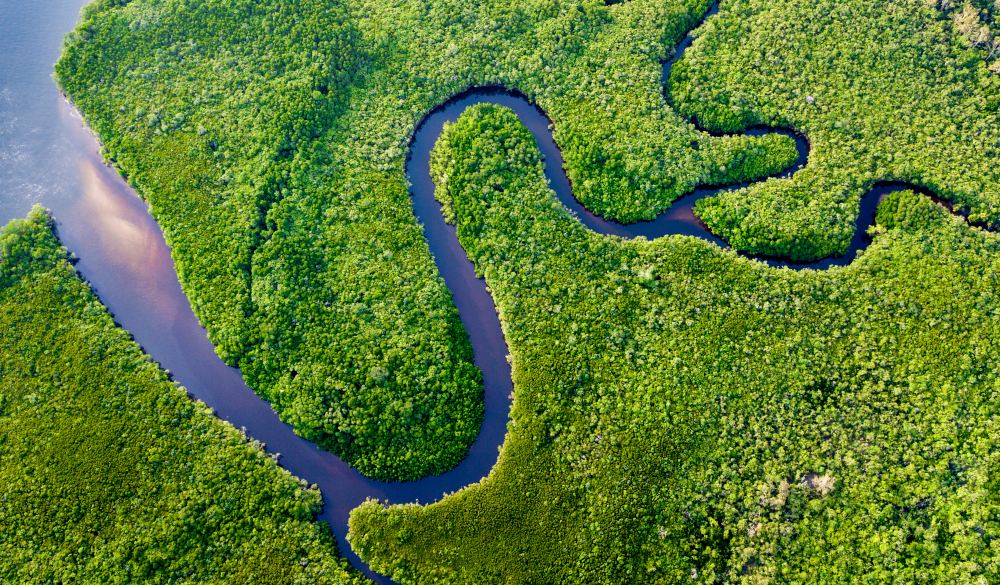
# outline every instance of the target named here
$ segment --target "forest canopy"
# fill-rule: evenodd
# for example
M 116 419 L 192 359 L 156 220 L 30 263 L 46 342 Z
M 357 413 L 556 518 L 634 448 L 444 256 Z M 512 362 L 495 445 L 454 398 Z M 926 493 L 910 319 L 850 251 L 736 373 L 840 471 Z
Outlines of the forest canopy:
M 716 131 L 736 131 L 758 123 L 804 132 L 812 145 L 808 165 L 789 179 L 771 180 L 699 202 L 697 213 L 712 230 L 740 250 L 807 261 L 842 252 L 849 244 L 861 194 L 876 181 L 899 180 L 927 187 L 988 223 L 1000 220 L 998 145 L 1000 77 L 989 73 L 987 44 L 963 35 L 962 7 L 914 0 L 802 3 L 725 0 L 663 86 L 660 67 L 709 7 L 709 0 L 637 0 L 609 6 L 591 1 L 385 3 L 379 0 L 291 1 L 212 0 L 195 5 L 179 0 L 98 1 L 88 7 L 57 68 L 58 80 L 103 140 L 108 156 L 149 202 L 172 247 L 181 282 L 220 353 L 299 433 L 344 457 L 363 472 L 380 478 L 413 479 L 454 467 L 476 436 L 483 412 L 480 380 L 465 333 L 412 214 L 402 168 L 409 138 L 422 115 L 468 86 L 500 85 L 526 94 L 550 115 L 576 198 L 600 215 L 624 221 L 652 218 L 696 186 L 752 179 L 774 174 L 795 160 L 794 144 L 786 135 L 714 137 L 695 128 L 693 121 Z M 976 36 L 993 24 L 995 8 L 978 2 Z
M 929 189 L 987 226 L 1000 223 L 1000 77 L 990 70 L 996 7 L 920 0 L 723 0 L 664 84 L 661 65 L 710 7 L 710 0 L 555 1 L 213 0 L 102 0 L 89 7 L 57 68 L 58 80 L 103 140 L 108 157 L 146 198 L 170 241 L 183 286 L 223 357 L 299 432 L 375 478 L 412 479 L 450 469 L 463 457 L 483 417 L 482 390 L 467 338 L 411 210 L 404 168 L 409 139 L 426 112 L 472 86 L 499 85 L 522 93 L 548 113 L 576 197 L 591 211 L 623 222 L 652 218 L 694 187 L 767 177 L 796 158 L 788 136 L 712 135 L 760 124 L 800 131 L 812 148 L 805 169 L 700 201 L 696 214 L 736 250 L 808 261 L 844 251 L 855 229 L 861 195 L 876 182 L 901 181 Z M 440 200 L 498 307 L 514 370 L 514 405 L 499 462 L 487 479 L 431 505 L 366 503 L 351 515 L 351 544 L 366 561 L 402 583 L 989 582 L 1000 580 L 997 437 L 1000 244 L 995 235 L 975 227 L 913 190 L 891 194 L 878 208 L 872 243 L 850 266 L 826 271 L 775 269 L 689 236 L 625 241 L 589 233 L 553 198 L 532 137 L 508 109 L 478 105 L 445 131 L 431 162 Z
M 1000 320 L 997 315 L 1000 237 L 976 228 L 913 190 L 892 193 L 879 205 L 873 243 L 852 265 L 824 270 L 777 270 L 690 236 L 624 241 L 591 233 L 562 207 L 547 186 L 533 137 L 510 110 L 491 105 L 473 106 L 438 140 L 432 165 L 440 197 L 457 226 L 458 237 L 494 294 L 511 351 L 516 398 L 503 454 L 489 478 L 428 506 L 370 501 L 352 512 L 349 538 L 353 547 L 375 569 L 403 583 L 668 583 L 687 582 L 962 583 L 993 582 L 1000 574 L 996 543 L 1000 532 L 1000 495 L 993 470 L 999 462 Z
M 262 449 L 186 394 L 115 323 L 90 289 L 78 277 L 53 232 L 47 213 L 36 207 L 26 220 L 14 221 L 0 232 L 0 583 L 90 582 L 355 583 L 362 581 L 339 556 L 330 528 L 314 519 L 321 506 L 320 494 L 281 468 Z
M 221 355 L 305 437 L 341 455 L 364 473 L 382 478 L 413 479 L 454 467 L 476 436 L 482 416 L 482 389 L 467 338 L 411 210 L 403 168 L 408 140 L 421 117 L 449 97 L 473 85 L 500 85 L 523 92 L 549 112 L 579 198 L 595 211 L 623 220 L 650 219 L 694 186 L 770 175 L 791 163 L 797 152 L 788 136 L 712 138 L 664 105 L 659 64 L 708 8 L 707 1 L 632 2 L 614 7 L 592 2 L 439 2 L 427 3 L 213 0 L 202 2 L 135 0 L 125 3 L 99 1 L 89 7 L 57 67 L 58 81 L 102 139 L 109 157 L 149 203 L 171 246 L 182 284 Z
M 985 51 L 966 42 L 947 14 L 920 1 L 841 2 L 837 1 L 771 3 L 765 0 L 731 0 L 722 3 L 718 16 L 707 21 L 694 44 L 675 67 L 669 84 L 673 103 L 683 113 L 714 130 L 735 130 L 750 124 L 777 124 L 803 132 L 811 144 L 809 164 L 788 180 L 771 181 L 701 202 L 696 212 L 712 230 L 740 250 L 809 260 L 843 251 L 851 237 L 861 195 L 876 181 L 900 181 L 922 186 L 971 213 L 972 219 L 996 225 L 1000 218 L 1000 77 L 988 71 Z

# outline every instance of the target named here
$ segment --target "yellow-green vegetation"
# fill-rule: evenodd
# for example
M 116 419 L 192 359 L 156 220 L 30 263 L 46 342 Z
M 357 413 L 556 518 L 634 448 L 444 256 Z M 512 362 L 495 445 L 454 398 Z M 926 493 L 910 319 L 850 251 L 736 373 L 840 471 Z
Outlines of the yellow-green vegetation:
M 973 219 L 996 224 L 1000 217 L 1000 77 L 988 72 L 987 51 L 971 46 L 951 16 L 919 0 L 885 0 L 870 2 L 830 0 L 815 1 L 725 0 L 717 17 L 709 20 L 691 48 L 674 67 L 669 87 L 673 105 L 715 130 L 734 130 L 749 124 L 774 124 L 791 127 L 807 135 L 812 147 L 808 166 L 789 180 L 771 181 L 701 202 L 696 211 L 711 229 L 741 250 L 813 260 L 846 249 L 853 231 L 860 196 L 875 181 L 896 180 L 924 186 L 970 211 Z
M 431 163 L 441 200 L 455 220 L 461 243 L 484 276 L 497 303 L 511 350 L 516 393 L 510 431 L 498 464 L 486 480 L 430 506 L 365 504 L 351 515 L 351 544 L 373 567 L 404 583 L 660 583 L 690 582 L 957 583 L 995 582 L 1000 576 L 1000 493 L 995 472 L 1000 451 L 1000 317 L 1000 241 L 912 191 L 893 193 L 880 206 L 872 245 L 851 266 L 823 271 L 776 270 L 690 237 L 624 241 L 594 234 L 565 212 L 547 187 L 533 138 L 508 109 L 477 105 L 444 132 Z
M 339 454 L 368 475 L 408 479 L 448 469 L 464 456 L 482 417 L 481 387 L 465 334 L 411 212 L 403 170 L 407 142 L 418 120 L 433 107 L 469 86 L 497 84 L 523 92 L 551 113 L 577 194 L 590 208 L 618 219 L 650 218 L 697 185 L 773 174 L 795 160 L 794 144 L 787 136 L 713 138 L 698 131 L 663 102 L 659 64 L 708 8 L 709 0 L 634 1 L 610 7 L 595 1 L 385 2 L 381 0 L 210 0 L 194 4 L 181 0 L 98 0 L 88 9 L 57 68 L 58 80 L 103 140 L 109 155 L 148 201 L 171 243 L 182 284 L 220 351 L 300 434 Z
M 741 250 L 812 260 L 847 248 L 862 193 L 876 181 L 898 180 L 928 187 L 984 222 L 1000 222 L 1000 77 L 989 73 L 988 51 L 963 27 L 962 7 L 918 0 L 725 0 L 674 71 L 664 97 L 660 64 L 711 4 L 708 0 L 553 1 L 213 0 L 101 0 L 87 12 L 58 67 L 59 80 L 104 140 L 109 154 L 147 199 L 170 238 L 185 289 L 222 352 L 297 430 L 373 476 L 408 479 L 449 468 L 462 457 L 482 418 L 479 382 L 465 335 L 410 209 L 403 170 L 408 138 L 424 113 L 467 87 L 498 84 L 525 94 L 550 114 L 576 195 L 591 210 L 624 221 L 651 217 L 697 185 L 760 177 L 787 166 L 796 154 L 788 137 L 711 137 L 693 127 L 690 118 L 720 132 L 763 123 L 802 131 L 813 145 L 808 166 L 798 173 L 700 201 L 697 211 L 711 228 Z M 593 235 L 567 214 L 547 188 L 534 142 L 509 110 L 478 106 L 447 131 L 432 160 L 441 199 L 496 300 L 512 355 L 516 402 L 498 467 L 482 482 L 429 506 L 365 504 L 351 516 L 351 542 L 366 560 L 403 583 L 1000 582 L 1000 506 L 997 476 L 1000 242 L 914 192 L 893 193 L 879 208 L 873 245 L 850 266 L 823 271 L 775 270 L 691 237 L 625 241 Z M 992 21 L 994 9 L 976 3 L 980 25 Z
M 962 2 L 957 2 L 953 0 L 925 0 L 928 5 L 938 8 L 953 18 L 956 29 L 965 39 L 968 44 L 983 51 L 993 73 L 1000 74 L 1000 32 L 994 28 L 997 24 L 1000 16 L 1000 0 L 966 0 Z
M 338 556 L 330 528 L 313 520 L 321 505 L 319 492 L 307 488 L 232 427 L 216 419 L 204 405 L 190 400 L 114 322 L 89 288 L 77 276 L 52 231 L 47 214 L 37 207 L 26 220 L 13 222 L 0 232 L 0 583 L 352 583 L 361 581 Z

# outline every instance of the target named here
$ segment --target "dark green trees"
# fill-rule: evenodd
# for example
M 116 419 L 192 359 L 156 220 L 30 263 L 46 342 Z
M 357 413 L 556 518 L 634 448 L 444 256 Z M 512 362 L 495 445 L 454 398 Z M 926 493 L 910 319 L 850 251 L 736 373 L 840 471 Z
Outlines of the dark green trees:
M 547 187 L 533 139 L 509 110 L 487 105 L 467 111 L 437 146 L 433 169 L 466 250 L 484 275 L 498 305 L 513 358 L 515 400 L 509 435 L 497 466 L 486 480 L 428 506 L 365 504 L 352 513 L 350 541 L 363 558 L 403 583 L 536 582 L 636 583 L 721 582 L 927 583 L 992 582 L 1000 569 L 992 543 L 1000 533 L 998 489 L 990 471 L 996 463 L 1000 321 L 995 317 L 1000 241 L 912 191 L 894 193 L 880 206 L 874 242 L 851 266 L 824 271 L 773 269 L 694 238 L 675 236 L 651 242 L 597 236 L 568 215 Z
M 0 233 L 0 581 L 11 583 L 75 582 L 130 583 L 212 582 L 217 583 L 353 583 L 361 581 L 337 555 L 336 544 L 327 527 L 314 521 L 321 504 L 318 492 L 303 485 L 233 427 L 216 419 L 204 405 L 192 401 L 115 323 L 87 286 L 79 280 L 50 228 L 48 216 L 37 207 L 26 221 L 15 221 Z

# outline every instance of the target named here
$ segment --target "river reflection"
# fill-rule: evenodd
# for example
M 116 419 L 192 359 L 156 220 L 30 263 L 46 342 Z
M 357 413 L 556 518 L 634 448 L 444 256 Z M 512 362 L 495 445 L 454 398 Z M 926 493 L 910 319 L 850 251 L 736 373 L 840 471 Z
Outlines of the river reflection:
M 146 319 L 161 326 L 170 322 L 180 310 L 177 299 L 168 294 L 176 280 L 170 270 L 163 270 L 170 265 L 170 254 L 156 223 L 149 218 L 146 207 L 116 171 L 103 163 L 96 140 L 86 127 L 78 113 L 63 99 L 58 113 L 59 121 L 65 131 L 65 137 L 73 148 L 58 166 L 65 171 L 66 190 L 76 195 L 63 201 L 53 211 L 60 239 L 79 259 L 78 269 L 92 284 L 112 310 L 130 316 L 133 311 L 145 311 Z
M 78 238 L 93 238 L 93 245 L 118 273 L 146 284 L 144 292 L 156 291 L 154 280 L 163 280 L 147 269 L 155 262 L 161 247 L 151 231 L 140 223 L 132 209 L 122 201 L 122 195 L 101 171 L 91 161 L 80 160 L 78 164 L 82 196 L 70 213 L 91 215 L 93 220 L 86 225 L 64 223 L 61 231 L 67 235 L 71 232 Z

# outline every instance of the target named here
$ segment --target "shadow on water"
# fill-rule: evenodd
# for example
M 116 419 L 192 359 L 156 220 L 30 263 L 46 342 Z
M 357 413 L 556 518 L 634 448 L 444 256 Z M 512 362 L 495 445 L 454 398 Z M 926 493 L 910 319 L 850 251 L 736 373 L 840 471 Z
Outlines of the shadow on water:
M 220 361 L 179 285 L 167 244 L 145 205 L 115 171 L 102 163 L 95 140 L 69 105 L 62 103 L 61 131 L 70 136 L 69 158 L 76 161 L 75 178 L 82 187 L 82 197 L 56 209 L 57 229 L 65 245 L 80 259 L 76 266 L 120 324 L 131 333 L 139 344 L 195 397 L 209 405 L 220 416 L 264 444 L 269 452 L 280 454 L 280 465 L 320 488 L 325 506 L 320 517 L 330 524 L 345 557 L 377 583 L 392 583 L 388 578 L 371 572 L 346 542 L 348 512 L 369 497 L 392 502 L 429 503 L 480 480 L 492 470 L 504 439 L 511 405 L 512 385 L 506 347 L 493 301 L 458 241 L 454 227 L 444 223 L 429 174 L 429 154 L 446 121 L 454 121 L 470 105 L 489 102 L 512 108 L 533 134 L 545 159 L 545 173 L 560 201 L 589 229 L 607 235 L 654 238 L 670 234 L 692 235 L 725 247 L 726 243 L 708 232 L 692 213 L 693 203 L 722 189 L 700 189 L 677 201 L 669 210 L 653 221 L 624 225 L 588 213 L 574 198 L 545 114 L 523 97 L 495 88 L 476 88 L 463 93 L 430 112 L 419 124 L 412 140 L 406 165 L 415 215 L 421 224 L 436 264 L 450 291 L 474 350 L 475 362 L 484 375 L 485 418 L 482 429 L 464 461 L 448 473 L 405 484 L 367 479 L 337 457 L 294 434 L 265 401 L 248 388 L 238 371 Z M 909 186 L 884 183 L 866 193 L 852 246 L 845 257 L 791 266 L 795 268 L 819 268 L 846 263 L 867 244 L 864 228 L 871 224 L 878 201 L 887 193 Z M 805 164 L 808 148 L 804 139 L 796 135 L 800 166 Z

